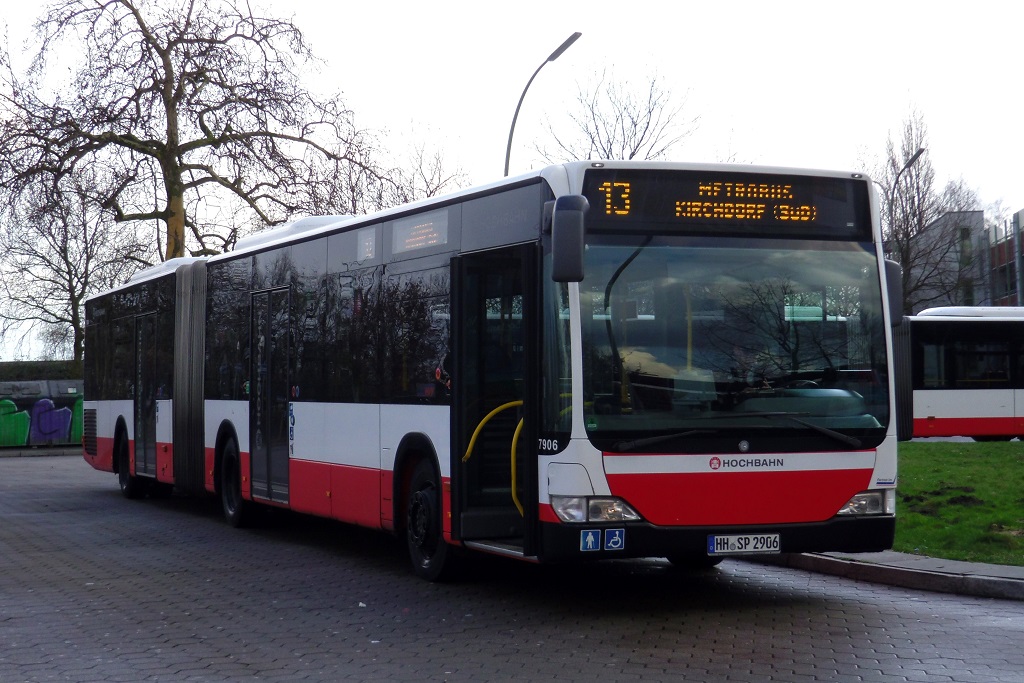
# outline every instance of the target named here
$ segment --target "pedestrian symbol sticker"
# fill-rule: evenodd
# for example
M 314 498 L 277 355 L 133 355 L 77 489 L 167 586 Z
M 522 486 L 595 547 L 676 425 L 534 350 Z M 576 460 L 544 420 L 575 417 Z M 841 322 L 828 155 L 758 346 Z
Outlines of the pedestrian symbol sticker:
M 604 550 L 609 551 L 620 551 L 624 549 L 625 543 L 625 530 L 620 528 L 621 529 L 606 529 L 604 532 Z
M 601 531 L 596 529 L 590 529 L 588 530 L 581 530 L 580 541 L 580 551 L 585 552 L 599 551 L 601 548 Z

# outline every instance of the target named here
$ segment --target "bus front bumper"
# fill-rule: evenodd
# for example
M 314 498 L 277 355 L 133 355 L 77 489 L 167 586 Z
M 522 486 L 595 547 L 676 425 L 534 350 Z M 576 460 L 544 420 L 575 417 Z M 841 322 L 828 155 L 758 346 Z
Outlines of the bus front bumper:
M 540 561 L 547 562 L 654 557 L 704 557 L 713 554 L 725 557 L 808 552 L 876 552 L 891 549 L 895 532 L 895 516 L 889 515 L 856 517 L 837 517 L 817 523 L 718 527 L 659 527 L 644 523 L 570 524 L 542 523 Z M 718 548 L 709 553 L 709 546 Z

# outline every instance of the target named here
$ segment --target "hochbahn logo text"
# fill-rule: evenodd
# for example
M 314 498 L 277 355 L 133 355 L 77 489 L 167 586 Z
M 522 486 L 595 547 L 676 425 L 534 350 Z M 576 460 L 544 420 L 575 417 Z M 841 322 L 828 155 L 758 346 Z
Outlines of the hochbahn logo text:
M 710 469 L 714 470 L 725 469 L 779 468 L 784 467 L 784 458 L 720 458 L 716 456 L 711 458 L 709 462 Z

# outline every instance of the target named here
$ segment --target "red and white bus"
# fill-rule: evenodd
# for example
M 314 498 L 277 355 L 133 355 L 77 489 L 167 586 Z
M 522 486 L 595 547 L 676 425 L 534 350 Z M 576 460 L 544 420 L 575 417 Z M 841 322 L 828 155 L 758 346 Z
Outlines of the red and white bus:
M 367 216 L 308 218 L 239 242 L 235 251 L 207 259 L 169 262 L 87 302 L 85 459 L 97 469 L 116 472 L 125 496 L 180 491 L 219 494 L 229 523 L 243 525 L 256 505 L 275 506 L 393 532 L 406 539 L 415 572 L 429 580 L 447 577 L 460 547 L 538 562 L 662 556 L 684 566 L 709 566 L 732 554 L 819 551 L 875 551 L 890 548 L 895 530 L 896 435 L 892 406 L 890 289 L 899 279 L 882 259 L 877 200 L 870 180 L 861 174 L 725 165 L 578 161 Z
M 906 350 L 910 360 L 906 363 L 912 393 L 904 396 L 913 403 L 905 411 L 913 416 L 912 437 L 937 437 L 964 436 L 979 441 L 1009 440 L 1015 437 L 1024 437 L 1024 309 L 1017 307 L 983 307 L 951 306 L 928 309 L 907 319 L 907 329 L 900 332 L 909 334 Z

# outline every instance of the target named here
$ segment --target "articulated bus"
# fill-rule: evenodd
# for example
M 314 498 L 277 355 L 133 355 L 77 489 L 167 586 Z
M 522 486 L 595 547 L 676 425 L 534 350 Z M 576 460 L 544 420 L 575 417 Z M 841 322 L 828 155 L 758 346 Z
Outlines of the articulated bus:
M 928 309 L 906 319 L 907 324 L 899 330 L 899 336 L 908 336 L 899 346 L 897 357 L 901 383 L 910 386 L 910 391 L 900 392 L 900 416 L 912 417 L 912 421 L 901 418 L 900 438 L 964 436 L 979 441 L 1000 441 L 1024 436 L 1024 308 L 951 306 Z
M 258 506 L 279 507 L 394 533 L 405 540 L 415 573 L 430 580 L 448 578 L 467 549 L 543 563 L 660 556 L 684 567 L 708 567 L 733 554 L 821 551 L 876 551 L 892 547 L 895 520 L 896 449 L 889 302 L 900 277 L 882 257 L 876 194 L 862 174 L 726 165 L 588 161 L 571 163 L 363 217 L 309 217 L 240 241 L 234 250 L 216 257 L 169 262 L 87 302 L 85 459 L 95 468 L 117 474 L 123 495 L 207 493 L 219 496 L 229 524 L 243 526 Z

